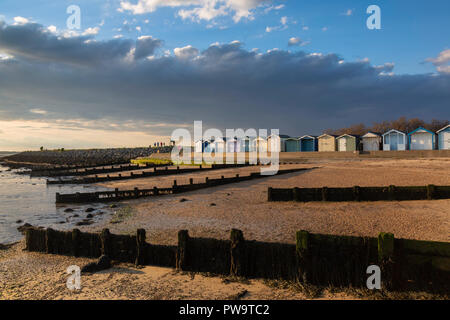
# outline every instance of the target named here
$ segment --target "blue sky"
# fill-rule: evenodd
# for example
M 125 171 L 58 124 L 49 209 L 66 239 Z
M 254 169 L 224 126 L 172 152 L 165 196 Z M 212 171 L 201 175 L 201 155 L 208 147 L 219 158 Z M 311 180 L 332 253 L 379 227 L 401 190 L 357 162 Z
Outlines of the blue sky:
M 388 1 L 365 1 L 333 0 L 325 1 L 205 0 L 119 0 L 47 1 L 0 0 L 0 150 L 33 149 L 44 145 L 48 147 L 92 147 L 146 145 L 169 137 L 173 129 L 192 126 L 194 120 L 204 120 L 204 127 L 229 128 L 275 128 L 288 135 L 319 134 L 326 129 L 392 119 L 402 116 L 444 120 L 450 118 L 449 102 L 450 98 L 450 2 L 445 0 L 421 1 L 392 0 Z M 366 26 L 368 5 L 378 5 L 381 10 L 381 30 L 369 30 Z M 77 4 L 81 10 L 81 29 L 68 31 L 66 8 Z

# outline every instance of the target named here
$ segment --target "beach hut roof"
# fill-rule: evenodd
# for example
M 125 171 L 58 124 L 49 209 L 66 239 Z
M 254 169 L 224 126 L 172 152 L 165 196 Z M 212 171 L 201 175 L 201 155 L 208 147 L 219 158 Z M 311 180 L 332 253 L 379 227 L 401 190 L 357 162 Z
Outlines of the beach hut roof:
M 317 139 L 318 137 L 319 136 L 311 135 L 305 135 L 299 138 L 301 139 L 308 138 Z
M 336 138 L 337 138 L 337 135 L 327 134 L 323 134 L 317 137 L 320 138 L 326 136 L 330 136 Z
M 395 132 L 400 133 L 404 135 L 407 135 L 403 132 L 395 129 L 392 129 L 388 131 L 383 134 L 383 136 L 384 136 L 391 133 L 391 132 Z
M 370 131 L 368 132 L 362 136 L 362 138 L 366 137 L 370 137 L 371 135 L 380 136 L 383 134 L 376 132 Z
M 407 134 L 410 135 L 411 135 L 419 131 L 423 131 L 422 132 L 424 131 L 429 133 L 433 135 L 435 135 L 435 133 L 422 127 L 418 127 L 418 128 L 414 130 Z
M 438 130 L 436 133 L 440 133 L 440 132 L 445 130 L 449 128 L 450 128 L 450 124 Z
M 348 134 L 344 134 L 339 136 L 335 139 L 339 139 L 346 136 L 354 138 L 356 138 L 359 136 L 355 135 Z

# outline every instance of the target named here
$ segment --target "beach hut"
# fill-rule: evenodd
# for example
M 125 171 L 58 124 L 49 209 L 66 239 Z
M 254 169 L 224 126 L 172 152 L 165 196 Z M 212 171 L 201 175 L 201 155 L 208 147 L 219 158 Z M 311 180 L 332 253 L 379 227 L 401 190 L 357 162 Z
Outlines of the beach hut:
M 206 152 L 209 145 L 210 144 L 209 141 L 202 140 L 198 140 L 195 144 L 194 148 L 195 152 L 200 153 Z
M 251 142 L 251 151 L 256 151 L 267 152 L 267 141 L 265 138 L 259 137 L 255 137 Z
M 251 141 L 250 137 L 246 136 L 246 137 L 242 139 L 238 139 L 239 141 L 240 147 L 240 151 L 238 152 L 250 152 L 251 150 Z
M 393 129 L 383 134 L 383 150 L 386 151 L 402 151 L 406 150 L 407 146 L 406 134 L 400 131 Z
M 226 151 L 226 145 L 227 139 L 223 137 L 217 137 L 214 141 L 214 152 L 217 153 L 222 153 Z
M 317 136 L 305 135 L 300 138 L 300 151 L 303 152 L 313 152 L 318 150 L 318 141 Z
M 344 134 L 336 138 L 336 142 L 338 151 L 354 151 L 358 150 L 359 138 L 358 136 L 354 135 L 346 134 Z
M 270 135 L 267 139 L 267 147 L 269 152 L 284 152 L 286 151 L 285 144 L 286 140 L 291 137 L 287 136 L 289 135 L 280 135 L 278 136 L 274 135 Z M 276 140 L 275 141 L 275 148 L 276 149 L 272 150 L 272 140 L 274 139 L 278 139 Z
M 231 138 L 226 140 L 226 152 L 233 153 L 237 152 L 241 152 L 241 144 L 239 140 L 235 137 Z
M 336 151 L 336 135 L 324 134 L 317 138 L 318 140 L 318 150 L 319 152 L 332 151 Z
M 446 126 L 437 131 L 438 137 L 438 148 L 441 150 L 450 150 L 450 124 Z
M 376 151 L 380 150 L 382 138 L 381 134 L 373 132 L 368 132 L 361 137 L 362 147 L 363 145 L 363 151 Z
M 435 147 L 435 133 L 422 127 L 420 127 L 407 134 L 409 135 L 408 136 L 408 143 L 409 141 L 410 150 L 433 150 Z
M 299 152 L 301 151 L 300 146 L 300 138 L 298 137 L 290 137 L 285 140 L 285 151 L 288 152 Z

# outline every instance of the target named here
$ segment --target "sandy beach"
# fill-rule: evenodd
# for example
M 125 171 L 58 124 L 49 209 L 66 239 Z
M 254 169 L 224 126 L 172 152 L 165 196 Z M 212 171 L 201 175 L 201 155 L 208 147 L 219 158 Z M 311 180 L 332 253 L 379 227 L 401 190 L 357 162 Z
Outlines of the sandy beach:
M 386 202 L 300 203 L 289 202 L 281 203 L 267 202 L 267 187 L 329 187 L 407 185 L 450 185 L 450 159 L 436 159 L 398 160 L 348 160 L 285 165 L 281 168 L 301 167 L 316 168 L 307 171 L 233 184 L 181 194 L 136 200 L 118 203 L 117 214 L 96 224 L 79 227 L 83 231 L 99 231 L 103 228 L 109 228 L 112 233 L 135 233 L 137 228 L 146 228 L 148 242 L 156 244 L 176 244 L 177 232 L 182 229 L 187 229 L 192 237 L 206 237 L 228 239 L 230 228 L 242 229 L 246 239 L 266 241 L 295 243 L 295 231 L 303 229 L 315 233 L 366 236 L 375 236 L 380 232 L 392 232 L 398 238 L 444 241 L 450 241 L 450 200 Z M 93 260 L 27 252 L 23 251 L 23 241 L 7 249 L 0 250 L 0 299 L 234 299 L 243 294 L 243 299 L 306 299 L 312 297 L 292 287 L 278 284 L 278 288 L 264 280 L 232 281 L 200 274 L 177 273 L 172 269 L 147 266 L 139 269 L 131 265 L 119 264 L 110 269 L 91 275 L 82 275 L 83 289 L 77 293 L 70 292 L 65 286 L 67 266 L 75 264 L 81 266 Z M 122 189 L 162 187 L 171 185 L 175 178 L 179 184 L 189 182 L 189 178 L 194 178 L 194 182 L 210 177 L 241 175 L 256 171 L 258 167 L 247 167 L 173 176 L 126 180 L 104 184 L 103 186 Z M 356 292 L 325 290 L 313 298 L 328 299 L 350 299 L 361 298 Z M 119 212 L 128 212 L 118 219 Z

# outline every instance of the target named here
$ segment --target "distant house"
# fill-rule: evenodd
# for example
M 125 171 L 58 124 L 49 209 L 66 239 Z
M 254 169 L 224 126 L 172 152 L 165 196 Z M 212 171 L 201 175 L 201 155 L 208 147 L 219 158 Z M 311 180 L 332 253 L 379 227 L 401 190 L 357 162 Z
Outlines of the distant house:
M 240 151 L 238 152 L 250 152 L 251 150 L 251 138 L 247 136 L 245 138 L 241 139 L 239 139 L 240 147 Z
M 241 145 L 239 140 L 235 137 L 234 137 L 227 140 L 226 141 L 226 152 L 231 153 L 240 152 L 241 148 Z
M 318 140 L 318 150 L 319 152 L 332 151 L 336 151 L 336 135 L 324 134 L 317 138 Z
M 301 151 L 300 146 L 300 138 L 298 137 L 290 137 L 285 140 L 285 151 L 288 152 L 299 152 Z
M 383 150 L 386 151 L 403 151 L 407 149 L 407 145 L 406 134 L 400 131 L 393 129 L 383 134 Z
M 214 152 L 217 153 L 222 153 L 226 151 L 226 147 L 227 139 L 223 137 L 217 137 L 214 141 Z
M 440 150 L 450 150 L 450 124 L 442 128 L 436 132 L 438 135 L 438 146 Z
M 267 147 L 269 152 L 285 152 L 285 145 L 286 139 L 291 138 L 287 135 L 280 135 L 276 136 L 274 135 L 270 135 L 267 139 Z M 276 139 L 275 142 L 275 149 L 272 150 L 272 140 L 273 140 Z
M 361 137 L 361 142 L 363 147 L 363 151 L 377 151 L 381 149 L 381 144 L 382 138 L 381 134 L 373 132 L 368 132 Z
M 336 138 L 336 142 L 338 151 L 354 151 L 358 150 L 359 138 L 358 136 L 348 134 L 344 134 Z
M 267 152 L 267 141 L 265 138 L 259 137 L 255 137 L 251 142 L 251 151 L 256 151 Z
M 195 152 L 200 153 L 206 152 L 208 147 L 210 143 L 209 141 L 202 140 L 198 140 L 195 144 L 194 148 Z
M 435 133 L 426 129 L 422 127 L 420 127 L 407 134 L 409 135 L 408 136 L 408 140 L 410 148 L 410 150 L 433 150 L 435 147 Z
M 299 139 L 300 141 L 300 151 L 303 152 L 311 152 L 318 151 L 318 141 L 317 136 L 305 135 Z

